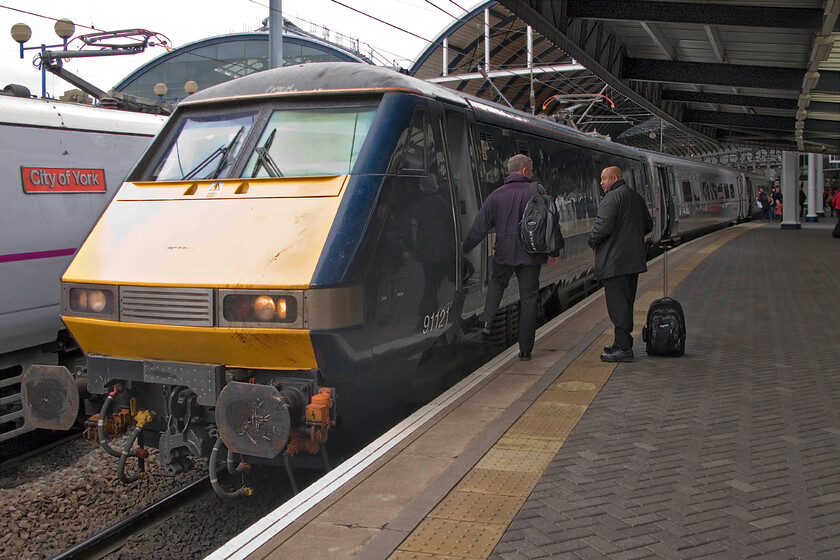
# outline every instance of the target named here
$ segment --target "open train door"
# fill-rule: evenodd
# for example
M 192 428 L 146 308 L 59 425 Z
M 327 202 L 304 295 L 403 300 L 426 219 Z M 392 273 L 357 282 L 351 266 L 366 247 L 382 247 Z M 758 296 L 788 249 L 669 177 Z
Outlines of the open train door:
M 661 238 L 668 238 L 673 236 L 677 231 L 677 219 L 674 199 L 675 187 L 676 182 L 671 171 L 669 171 L 665 165 L 657 165 L 657 174 L 660 190 L 660 197 L 662 201 L 660 209 Z

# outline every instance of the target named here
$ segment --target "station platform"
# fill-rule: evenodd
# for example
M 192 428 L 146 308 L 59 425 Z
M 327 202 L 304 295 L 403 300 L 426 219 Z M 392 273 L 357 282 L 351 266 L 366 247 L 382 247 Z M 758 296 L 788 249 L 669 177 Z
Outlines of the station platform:
M 650 302 L 662 295 L 662 258 L 654 259 L 640 278 L 635 314 L 635 362 L 611 364 L 598 360 L 603 346 L 613 341 L 602 290 L 539 329 L 533 361 L 521 362 L 515 347 L 506 351 L 207 558 L 253 559 L 555 558 L 559 559 L 840 558 L 840 240 L 830 238 L 834 220 L 782 231 L 777 223 L 751 223 L 727 228 L 669 251 L 669 290 L 684 305 L 688 335 L 685 355 L 678 358 L 648 357 L 639 334 Z

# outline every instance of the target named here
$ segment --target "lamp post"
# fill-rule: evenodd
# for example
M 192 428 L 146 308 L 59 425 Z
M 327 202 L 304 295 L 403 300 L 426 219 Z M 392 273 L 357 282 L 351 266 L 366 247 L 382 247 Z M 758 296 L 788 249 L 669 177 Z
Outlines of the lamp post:
M 63 18 L 56 21 L 54 29 L 58 37 L 62 39 L 62 44 L 50 45 L 42 44 L 38 47 L 24 47 L 24 44 L 30 39 L 32 34 L 31 29 L 28 25 L 21 23 L 13 25 L 11 29 L 11 36 L 20 46 L 20 58 L 24 59 L 24 52 L 28 50 L 40 50 L 41 56 L 39 63 L 41 69 L 42 79 L 42 97 L 46 97 L 46 69 L 42 60 L 45 54 L 47 48 L 61 47 L 66 50 L 68 39 L 75 33 L 75 26 L 72 21 L 66 18 Z
M 160 101 L 163 101 L 164 96 L 168 93 L 168 87 L 164 82 L 159 82 L 154 85 L 153 91 L 158 97 Z

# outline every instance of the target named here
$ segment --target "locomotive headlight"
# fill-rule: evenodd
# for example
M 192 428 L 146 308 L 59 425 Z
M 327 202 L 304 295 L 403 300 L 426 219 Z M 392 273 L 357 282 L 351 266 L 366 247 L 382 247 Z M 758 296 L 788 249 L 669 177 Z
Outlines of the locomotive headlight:
M 254 314 L 259 321 L 272 321 L 274 317 L 276 305 L 274 299 L 268 296 L 262 295 L 263 296 L 258 296 L 254 299 L 253 308 Z
M 107 298 L 103 290 L 92 290 L 88 293 L 87 302 L 87 306 L 90 311 L 96 313 L 100 313 L 107 307 Z
M 116 287 L 110 286 L 69 285 L 64 283 L 62 299 L 62 313 L 68 315 L 97 317 L 114 319 L 118 316 L 116 291 Z
M 299 309 L 298 300 L 302 298 L 302 294 L 297 292 L 290 293 L 286 292 L 282 293 L 266 291 L 226 290 L 220 290 L 219 297 L 219 306 L 220 312 L 219 325 L 224 326 L 284 327 L 301 327 L 303 322 Z

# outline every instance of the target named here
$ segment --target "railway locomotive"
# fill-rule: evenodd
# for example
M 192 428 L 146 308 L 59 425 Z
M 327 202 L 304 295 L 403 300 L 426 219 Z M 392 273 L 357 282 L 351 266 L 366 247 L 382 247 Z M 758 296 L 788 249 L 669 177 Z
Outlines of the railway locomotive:
M 120 111 L 61 101 L 29 98 L 29 91 L 21 86 L 11 85 L 3 93 L 15 92 L 19 95 L 0 95 L 0 170 L 2 194 L 2 219 L 0 223 L 0 274 L 3 289 L 0 293 L 0 442 L 9 441 L 35 428 L 24 421 L 20 391 L 21 373 L 31 363 L 67 363 L 77 358 L 74 342 L 62 324 L 60 314 L 60 278 L 77 249 L 127 174 L 165 121 L 165 117 Z M 5 456 L 14 446 L 9 442 L 3 446 Z
M 87 355 L 87 398 L 70 397 L 77 380 L 63 367 L 34 365 L 26 373 L 26 409 L 31 421 L 54 428 L 67 427 L 80 414 L 96 414 L 90 428 L 109 452 L 120 457 L 119 478 L 136 480 L 124 470 L 128 458 L 145 459 L 145 446 L 156 447 L 167 472 L 189 469 L 194 457 L 210 457 L 211 482 L 222 496 L 247 495 L 249 489 L 219 480 L 253 462 L 275 462 L 358 446 L 393 425 L 411 405 L 426 401 L 452 381 L 452 366 L 478 345 L 466 327 L 483 306 L 492 253 L 490 239 L 466 256 L 459 248 L 485 196 L 503 181 L 507 157 L 526 152 L 534 161 L 535 176 L 557 200 L 566 244 L 560 265 L 541 272 L 541 312 L 558 306 L 558 296 L 591 276 L 593 257 L 585 242 L 598 210 L 600 170 L 610 164 L 622 167 L 627 182 L 644 196 L 656 221 L 651 246 L 662 236 L 684 236 L 751 216 L 755 176 L 639 151 L 382 68 L 352 63 L 317 63 L 261 72 L 209 88 L 183 102 L 124 183 L 62 278 L 62 317 Z M 486 339 L 504 344 L 516 339 L 516 289 L 511 289 Z M 111 449 L 106 440 L 119 424 L 132 429 L 122 451 Z

